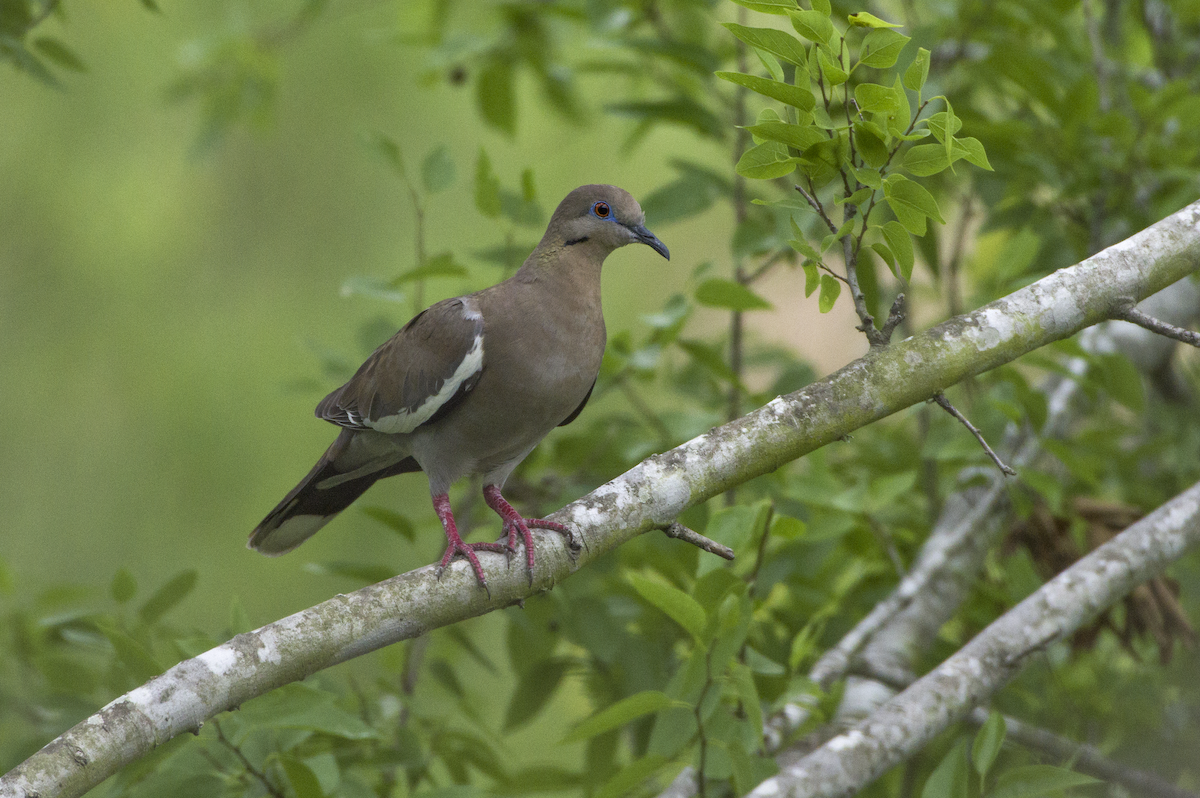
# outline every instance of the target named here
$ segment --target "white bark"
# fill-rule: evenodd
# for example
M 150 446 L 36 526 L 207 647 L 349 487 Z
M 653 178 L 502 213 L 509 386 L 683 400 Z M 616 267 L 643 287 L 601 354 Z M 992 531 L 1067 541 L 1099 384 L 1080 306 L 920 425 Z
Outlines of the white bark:
M 809 678 L 825 690 L 846 674 L 856 656 L 869 671 L 911 675 L 916 659 L 955 612 L 971 586 L 1000 527 L 996 517 L 1005 493 L 1004 476 L 990 468 L 983 472 L 989 483 L 949 495 L 939 518 L 910 569 L 892 593 L 882 601 L 832 648 L 825 652 L 809 672 Z M 1110 321 L 1083 332 L 1080 345 L 1092 353 L 1119 353 L 1130 358 L 1146 377 L 1162 382 L 1170 379 L 1164 372 L 1179 342 L 1122 321 Z M 1079 382 L 1055 375 L 1042 388 L 1047 397 L 1047 420 L 1040 436 L 1012 430 L 1002 449 L 1002 457 L 1018 467 L 1032 463 L 1041 452 L 1040 439 L 1062 436 L 1078 411 Z M 1173 325 L 1186 326 L 1200 318 L 1200 283 L 1184 279 L 1138 304 L 1141 311 Z M 775 751 L 788 736 L 806 721 L 809 712 L 801 705 L 787 705 L 768 721 L 764 737 L 768 750 Z M 889 696 L 857 680 L 847 685 L 844 701 L 854 704 L 864 717 L 874 706 L 853 696 L 854 688 L 866 689 L 878 705 Z M 1088 364 L 1081 358 L 1071 359 L 1064 367 L 1076 377 L 1085 373 Z M 981 471 L 973 466 L 964 477 L 976 478 Z
M 949 659 L 874 712 L 871 716 L 759 785 L 750 795 L 756 798 L 828 798 L 853 795 L 893 766 L 907 759 L 947 726 L 965 717 L 976 705 L 986 700 L 1019 671 L 1028 655 L 1068 636 L 1134 587 L 1155 575 L 1200 541 L 1200 486 L 1199 482 L 1070 567 L 989 626 Z
M 975 311 L 864 357 L 827 378 L 645 462 L 553 515 L 551 519 L 570 524 L 587 545 L 573 562 L 558 535 L 539 536 L 534 587 L 528 585 L 523 567 L 505 570 L 502 554 L 480 553 L 491 585 L 491 597 L 478 588 L 468 567 L 458 562 L 439 580 L 430 566 L 324 603 L 247 634 L 174 667 L 86 719 L 0 779 L 0 796 L 77 796 L 159 744 L 252 697 L 358 655 L 515 602 L 537 590 L 546 590 L 581 566 L 638 534 L 667 525 L 687 508 L 778 467 L 878 419 L 926 399 L 946 387 L 1106 319 L 1200 268 L 1200 203 L 1195 203 L 1122 243 Z

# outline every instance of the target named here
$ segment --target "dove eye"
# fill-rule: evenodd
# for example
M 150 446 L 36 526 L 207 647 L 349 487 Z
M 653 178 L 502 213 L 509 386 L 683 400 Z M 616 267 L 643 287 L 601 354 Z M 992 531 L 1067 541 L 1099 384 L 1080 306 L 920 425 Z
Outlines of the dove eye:
M 598 202 L 593 205 L 593 212 L 600 218 L 604 219 L 610 217 L 611 213 L 610 206 L 604 202 Z

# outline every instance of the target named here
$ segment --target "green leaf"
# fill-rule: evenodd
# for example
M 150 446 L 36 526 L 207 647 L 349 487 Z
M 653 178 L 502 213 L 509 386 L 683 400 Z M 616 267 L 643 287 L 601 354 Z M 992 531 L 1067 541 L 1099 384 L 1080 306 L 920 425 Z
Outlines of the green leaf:
M 925 48 L 921 47 L 913 61 L 905 71 L 903 78 L 904 87 L 920 92 L 926 82 L 930 66 L 930 51 Z
M 939 112 L 932 115 L 926 119 L 926 123 L 929 129 L 937 140 L 944 143 L 946 138 L 946 131 L 947 123 L 950 122 L 950 134 L 953 135 L 957 133 L 961 127 L 961 121 L 957 117 L 949 118 L 946 112 Z
M 1029 765 L 1006 770 L 998 776 L 994 789 L 989 793 L 988 798 L 1035 798 L 1075 787 L 1099 783 L 1099 779 L 1062 768 L 1048 765 Z
M 899 24 L 887 22 L 867 12 L 858 12 L 849 15 L 847 19 L 852 26 L 865 27 L 878 29 L 883 28 L 896 28 L 902 26 Z
M 623 798 L 630 795 L 636 794 L 636 788 L 643 782 L 662 768 L 669 762 L 668 758 L 658 754 L 642 755 L 625 767 L 609 780 L 594 794 L 593 798 Z
M 868 112 L 878 112 L 883 113 L 896 110 L 897 106 L 896 99 L 891 88 L 883 85 L 867 83 L 862 83 L 855 87 L 854 95 L 856 102 L 861 110 Z
M 906 45 L 910 38 L 888 28 L 879 28 L 871 31 L 865 36 L 860 48 L 860 63 L 871 68 L 882 69 L 891 68 L 896 62 L 900 53 Z
M 955 745 L 929 776 L 922 790 L 921 798 L 968 798 L 969 774 L 965 752 L 965 740 Z M 993 793 L 989 798 L 995 798 Z
M 374 739 L 379 735 L 357 715 L 336 705 L 336 697 L 330 693 L 304 683 L 292 683 L 250 700 L 242 706 L 237 716 L 247 724 L 244 728 L 248 730 L 254 726 L 282 729 L 297 729 L 317 732 L 349 740 Z
M 144 682 L 162 673 L 163 668 L 144 645 L 125 632 L 110 623 L 97 621 L 94 626 L 110 641 L 118 658 L 136 681 Z
M 807 149 L 827 139 L 819 130 L 809 125 L 801 124 L 792 124 L 780 121 L 769 121 L 745 127 L 755 137 L 785 144 L 802 152 Z
M 791 35 L 784 31 L 771 28 L 746 27 L 735 23 L 721 23 L 739 39 L 747 44 L 764 51 L 800 67 L 805 67 L 807 60 L 807 53 L 804 45 Z
M 621 727 L 638 718 L 648 714 L 656 713 L 666 708 L 681 704 L 660 691 L 643 691 L 620 700 L 593 715 L 574 728 L 563 738 L 562 743 L 570 743 L 587 739 Z
M 792 639 L 789 652 L 788 663 L 791 670 L 796 671 L 815 654 L 820 636 L 823 630 L 823 624 L 812 618 Z
M 829 18 L 832 12 L 830 0 L 810 0 L 810 7 L 814 10 Z
M 861 168 L 851 167 L 851 171 L 855 178 L 858 182 L 871 188 L 877 190 L 882 189 L 882 179 L 878 168 Z
M 841 205 L 846 204 L 860 205 L 870 198 L 874 191 L 868 187 L 864 187 L 855 191 L 848 196 L 835 200 L 835 204 Z
M 770 75 L 773 80 L 780 81 L 785 81 L 785 75 L 782 67 L 779 61 L 776 57 L 760 48 L 751 48 Z
M 762 707 L 751 669 L 747 666 L 735 661 L 730 664 L 730 674 L 745 713 L 746 720 L 750 728 L 759 730 L 760 736 L 763 726 Z
M 389 509 L 377 506 L 362 507 L 362 512 L 369 517 L 377 521 L 411 542 L 415 541 L 415 530 L 411 522 L 404 515 Z
M 783 82 L 736 72 L 727 72 L 719 71 L 715 73 L 717 77 L 750 89 L 755 92 L 800 109 L 804 111 L 812 111 L 815 105 L 815 99 L 810 91 Z
M 762 144 L 751 147 L 744 152 L 735 167 L 737 173 L 750 179 L 772 179 L 784 176 L 794 171 L 797 163 L 789 155 L 786 145 L 775 141 L 768 141 Z
M 906 153 L 902 165 L 904 169 L 917 176 L 929 176 L 940 172 L 949 167 L 950 163 L 944 145 L 932 143 L 912 146 Z
M 854 132 L 857 151 L 862 157 L 867 166 L 875 170 L 882 169 L 888 161 L 889 153 L 882 137 L 875 131 L 879 129 L 875 125 L 856 120 L 854 124 Z M 874 171 L 875 188 L 882 188 L 882 182 L 878 171 Z
M 925 218 L 929 217 L 942 224 L 945 223 L 940 214 L 936 201 L 928 191 L 918 184 L 899 175 L 892 174 L 884 182 L 885 198 L 898 220 L 907 230 L 915 235 L 924 235 L 926 228 Z
M 605 110 L 611 113 L 629 116 L 639 120 L 645 129 L 649 129 L 649 125 L 656 123 L 664 123 L 677 124 L 689 127 L 704 136 L 717 139 L 724 134 L 724 123 L 714 114 L 689 96 L 680 95 L 671 100 L 614 103 L 604 106 Z
M 143 623 L 150 625 L 154 624 L 164 615 L 182 601 L 195 587 L 198 576 L 197 571 L 193 569 L 188 569 L 181 572 L 168 581 L 146 600 L 139 610 L 139 616 Z
M 438 146 L 429 153 L 422 164 L 422 179 L 427 192 L 431 194 L 437 193 L 448 187 L 454 182 L 456 175 L 456 168 L 447 148 L 444 144 Z
M 402 178 L 406 176 L 406 172 L 401 150 L 398 144 L 384 133 L 376 132 L 367 137 L 367 144 L 379 154 L 393 169 Z
M 526 168 L 522 173 L 521 179 L 522 199 L 527 203 L 536 203 L 536 189 L 533 168 Z
M 117 570 L 112 580 L 110 587 L 110 592 L 114 600 L 119 603 L 123 604 L 129 601 L 135 596 L 137 589 L 136 581 L 134 577 L 128 569 L 122 567 Z
M 907 151 L 903 164 L 905 169 L 918 176 L 926 176 L 938 173 L 951 165 L 946 154 L 946 146 L 942 144 L 924 144 L 914 146 Z M 951 139 L 953 160 L 965 159 L 977 166 L 989 170 L 993 170 L 988 162 L 981 143 L 975 138 Z
M 33 42 L 34 48 L 45 57 L 60 67 L 73 71 L 83 73 L 88 71 L 86 65 L 68 48 L 56 39 L 45 37 L 40 37 Z
M 795 237 L 789 243 L 796 251 L 804 255 L 805 257 L 818 262 L 821 260 L 819 253 L 811 245 L 807 240 L 803 231 L 792 217 L 789 221 Z
M 981 781 L 986 777 L 1001 749 L 1006 733 L 1006 725 L 1003 715 L 993 710 L 989 715 L 987 720 L 977 733 L 973 742 L 971 755 L 974 768 L 980 777 Z
M 701 341 L 692 339 L 677 339 L 676 344 L 682 349 L 698 364 L 720 379 L 733 384 L 740 384 L 736 375 L 725 361 L 723 352 L 717 347 Z
M 841 287 L 841 283 L 829 274 L 822 274 L 820 278 L 820 292 L 818 305 L 820 313 L 827 313 L 832 309 L 840 293 Z
M 955 132 L 962 124 L 956 117 L 953 111 L 952 106 L 948 98 L 945 99 L 946 107 L 946 128 Z M 945 136 L 944 145 L 946 157 L 951 163 L 951 170 L 953 173 L 953 147 L 954 139 L 952 135 Z
M 1143 381 L 1140 373 L 1130 358 L 1121 354 L 1102 354 L 1093 357 L 1089 376 L 1093 375 L 1103 388 L 1113 399 L 1133 411 L 1139 413 L 1144 409 L 1145 401 Z
M 404 293 L 395 289 L 390 281 L 378 277 L 358 275 L 347 278 L 340 287 L 339 292 L 342 297 L 361 296 L 397 303 L 402 302 L 405 297 Z
M 794 0 L 732 0 L 735 4 L 757 12 L 779 15 L 783 15 L 797 8 L 796 4 Z
M 698 303 L 705 306 L 740 311 L 763 309 L 773 309 L 771 304 L 744 285 L 732 280 L 717 278 L 711 278 L 700 284 L 696 290 L 695 297 Z
M 363 583 L 364 585 L 375 584 L 395 576 L 398 571 L 387 566 L 374 563 L 362 563 L 346 561 L 307 562 L 303 567 L 306 572 L 322 576 L 334 576 L 347 578 Z
M 512 136 L 516 134 L 516 111 L 512 69 L 508 63 L 498 60 L 493 60 L 480 71 L 477 81 L 477 103 L 486 122 Z
M 821 44 L 828 44 L 833 36 L 834 29 L 828 14 L 815 10 L 794 10 L 787 12 L 794 28 L 800 35 L 809 40 Z
M 448 251 L 432 256 L 425 265 L 402 273 L 398 275 L 390 281 L 390 285 L 394 287 L 408 283 L 438 277 L 465 277 L 468 273 L 466 267 L 454 262 L 452 253 Z
M 751 671 L 766 676 L 785 676 L 787 672 L 783 666 L 762 654 L 748 644 L 745 648 L 746 663 Z M 775 536 L 777 528 L 787 527 L 793 530 L 804 525 L 802 521 L 785 516 L 776 516 L 772 523 L 771 534 Z M 793 533 L 787 539 L 798 537 Z
M 290 756 L 281 756 L 280 760 L 288 780 L 295 793 L 296 798 L 324 798 L 324 793 L 316 776 L 310 768 L 303 762 Z
M 881 231 L 891 252 L 895 256 L 900 272 L 900 276 L 907 282 L 911 280 L 911 276 L 914 265 L 914 249 L 909 233 L 901 223 L 894 221 L 890 221 L 882 226 Z
M 815 290 L 819 287 L 821 275 L 818 268 L 819 259 L 814 260 L 807 260 L 801 265 L 805 274 L 805 298 L 810 297 Z
M 829 54 L 823 48 L 818 50 L 818 60 L 822 73 L 830 85 L 840 85 L 846 82 L 848 78 L 848 73 L 837 64 Z
M 536 662 L 521 674 L 506 710 L 503 726 L 503 730 L 507 732 L 525 724 L 537 715 L 551 698 L 558 685 L 573 665 L 572 660 L 561 658 L 549 658 Z
M 649 224 L 655 229 L 661 224 L 694 216 L 710 208 L 717 199 L 726 194 L 730 189 L 723 180 L 699 169 L 685 168 L 677 180 L 656 189 L 641 202 Z
M 229 621 L 229 628 L 232 634 L 235 635 L 250 631 L 257 627 L 250 620 L 248 614 L 243 606 L 239 597 L 235 594 L 231 599 Z
M 994 171 L 987 158 L 983 145 L 978 139 L 971 137 L 954 139 L 955 158 L 963 158 L 972 164 L 989 171 Z
M 627 577 L 635 590 L 648 602 L 666 614 L 687 631 L 699 642 L 703 641 L 707 622 L 704 610 L 694 598 L 675 587 L 655 581 L 636 573 L 632 573 Z
M 490 159 L 481 147 L 477 161 L 475 179 L 475 203 L 478 210 L 486 217 L 495 218 L 500 215 L 502 209 L 499 180 L 492 171 Z
M 898 272 L 895 263 L 895 258 L 893 254 L 886 244 L 881 242 L 875 242 L 870 244 L 871 249 L 875 251 L 880 258 L 886 263 L 890 270 L 894 275 L 898 276 Z

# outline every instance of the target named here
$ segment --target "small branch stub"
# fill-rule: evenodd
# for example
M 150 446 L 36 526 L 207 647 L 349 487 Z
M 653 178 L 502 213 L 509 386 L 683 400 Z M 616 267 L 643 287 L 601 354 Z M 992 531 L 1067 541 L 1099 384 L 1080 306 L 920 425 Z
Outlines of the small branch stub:
M 999 469 L 1007 476 L 1017 476 L 1016 471 L 1004 463 L 987 442 L 980 431 L 948 400 L 944 393 L 939 391 L 929 400 L 936 403 L 963 424 L 973 435 Z
M 731 548 L 712 540 L 677 522 L 673 522 L 660 528 L 667 536 L 684 541 L 703 550 L 731 561 L 736 557 Z
M 1129 307 L 1117 317 L 1123 320 L 1138 325 L 1160 335 L 1178 340 L 1195 347 L 1200 347 L 1200 333 L 1193 331 L 1162 321 L 1139 310 L 1135 307 Z

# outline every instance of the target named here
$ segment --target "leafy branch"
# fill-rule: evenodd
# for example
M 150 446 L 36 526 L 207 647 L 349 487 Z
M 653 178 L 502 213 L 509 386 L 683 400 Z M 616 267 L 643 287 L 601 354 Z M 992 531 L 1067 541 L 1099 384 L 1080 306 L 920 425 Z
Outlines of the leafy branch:
M 747 126 L 756 143 L 738 160 L 737 173 L 751 179 L 777 180 L 798 171 L 804 184 L 794 186 L 806 201 L 803 206 L 786 199 L 762 203 L 787 210 L 811 210 L 828 234 L 811 241 L 794 217 L 792 246 L 804 259 L 807 296 L 820 289 L 819 308 L 824 313 L 833 307 L 844 283 L 848 288 L 864 334 L 873 348 L 887 344 L 895 325 L 878 327 L 871 309 L 877 298 L 867 296 L 857 276 L 865 242 L 903 285 L 909 281 L 916 257 L 910 235 L 924 236 L 928 219 L 945 223 L 931 192 L 903 173 L 923 178 L 951 168 L 958 159 L 990 170 L 982 144 L 977 139 L 955 136 L 962 125 L 945 96 L 926 99 L 922 94 L 929 70 L 930 52 L 921 47 L 904 72 L 875 83 L 855 78 L 870 69 L 890 74 L 910 38 L 893 29 L 899 26 L 864 12 L 849 15 L 845 32 L 834 27 L 829 0 L 813 0 L 811 9 L 794 9 L 746 0 L 739 5 L 788 16 L 799 38 L 783 30 L 728 23 L 724 26 L 741 42 L 754 49 L 769 76 L 737 72 L 718 72 L 717 76 L 783 104 L 782 113 L 772 108 L 762 109 L 755 124 Z M 845 274 L 838 274 L 824 262 L 827 251 L 840 242 Z M 870 222 L 874 211 L 885 204 L 894 218 L 882 224 Z M 932 100 L 941 100 L 946 109 L 923 119 L 922 115 Z M 914 144 L 931 135 L 938 143 Z M 834 221 L 835 207 L 841 206 L 841 222 Z M 915 92 L 915 113 L 908 92 Z

